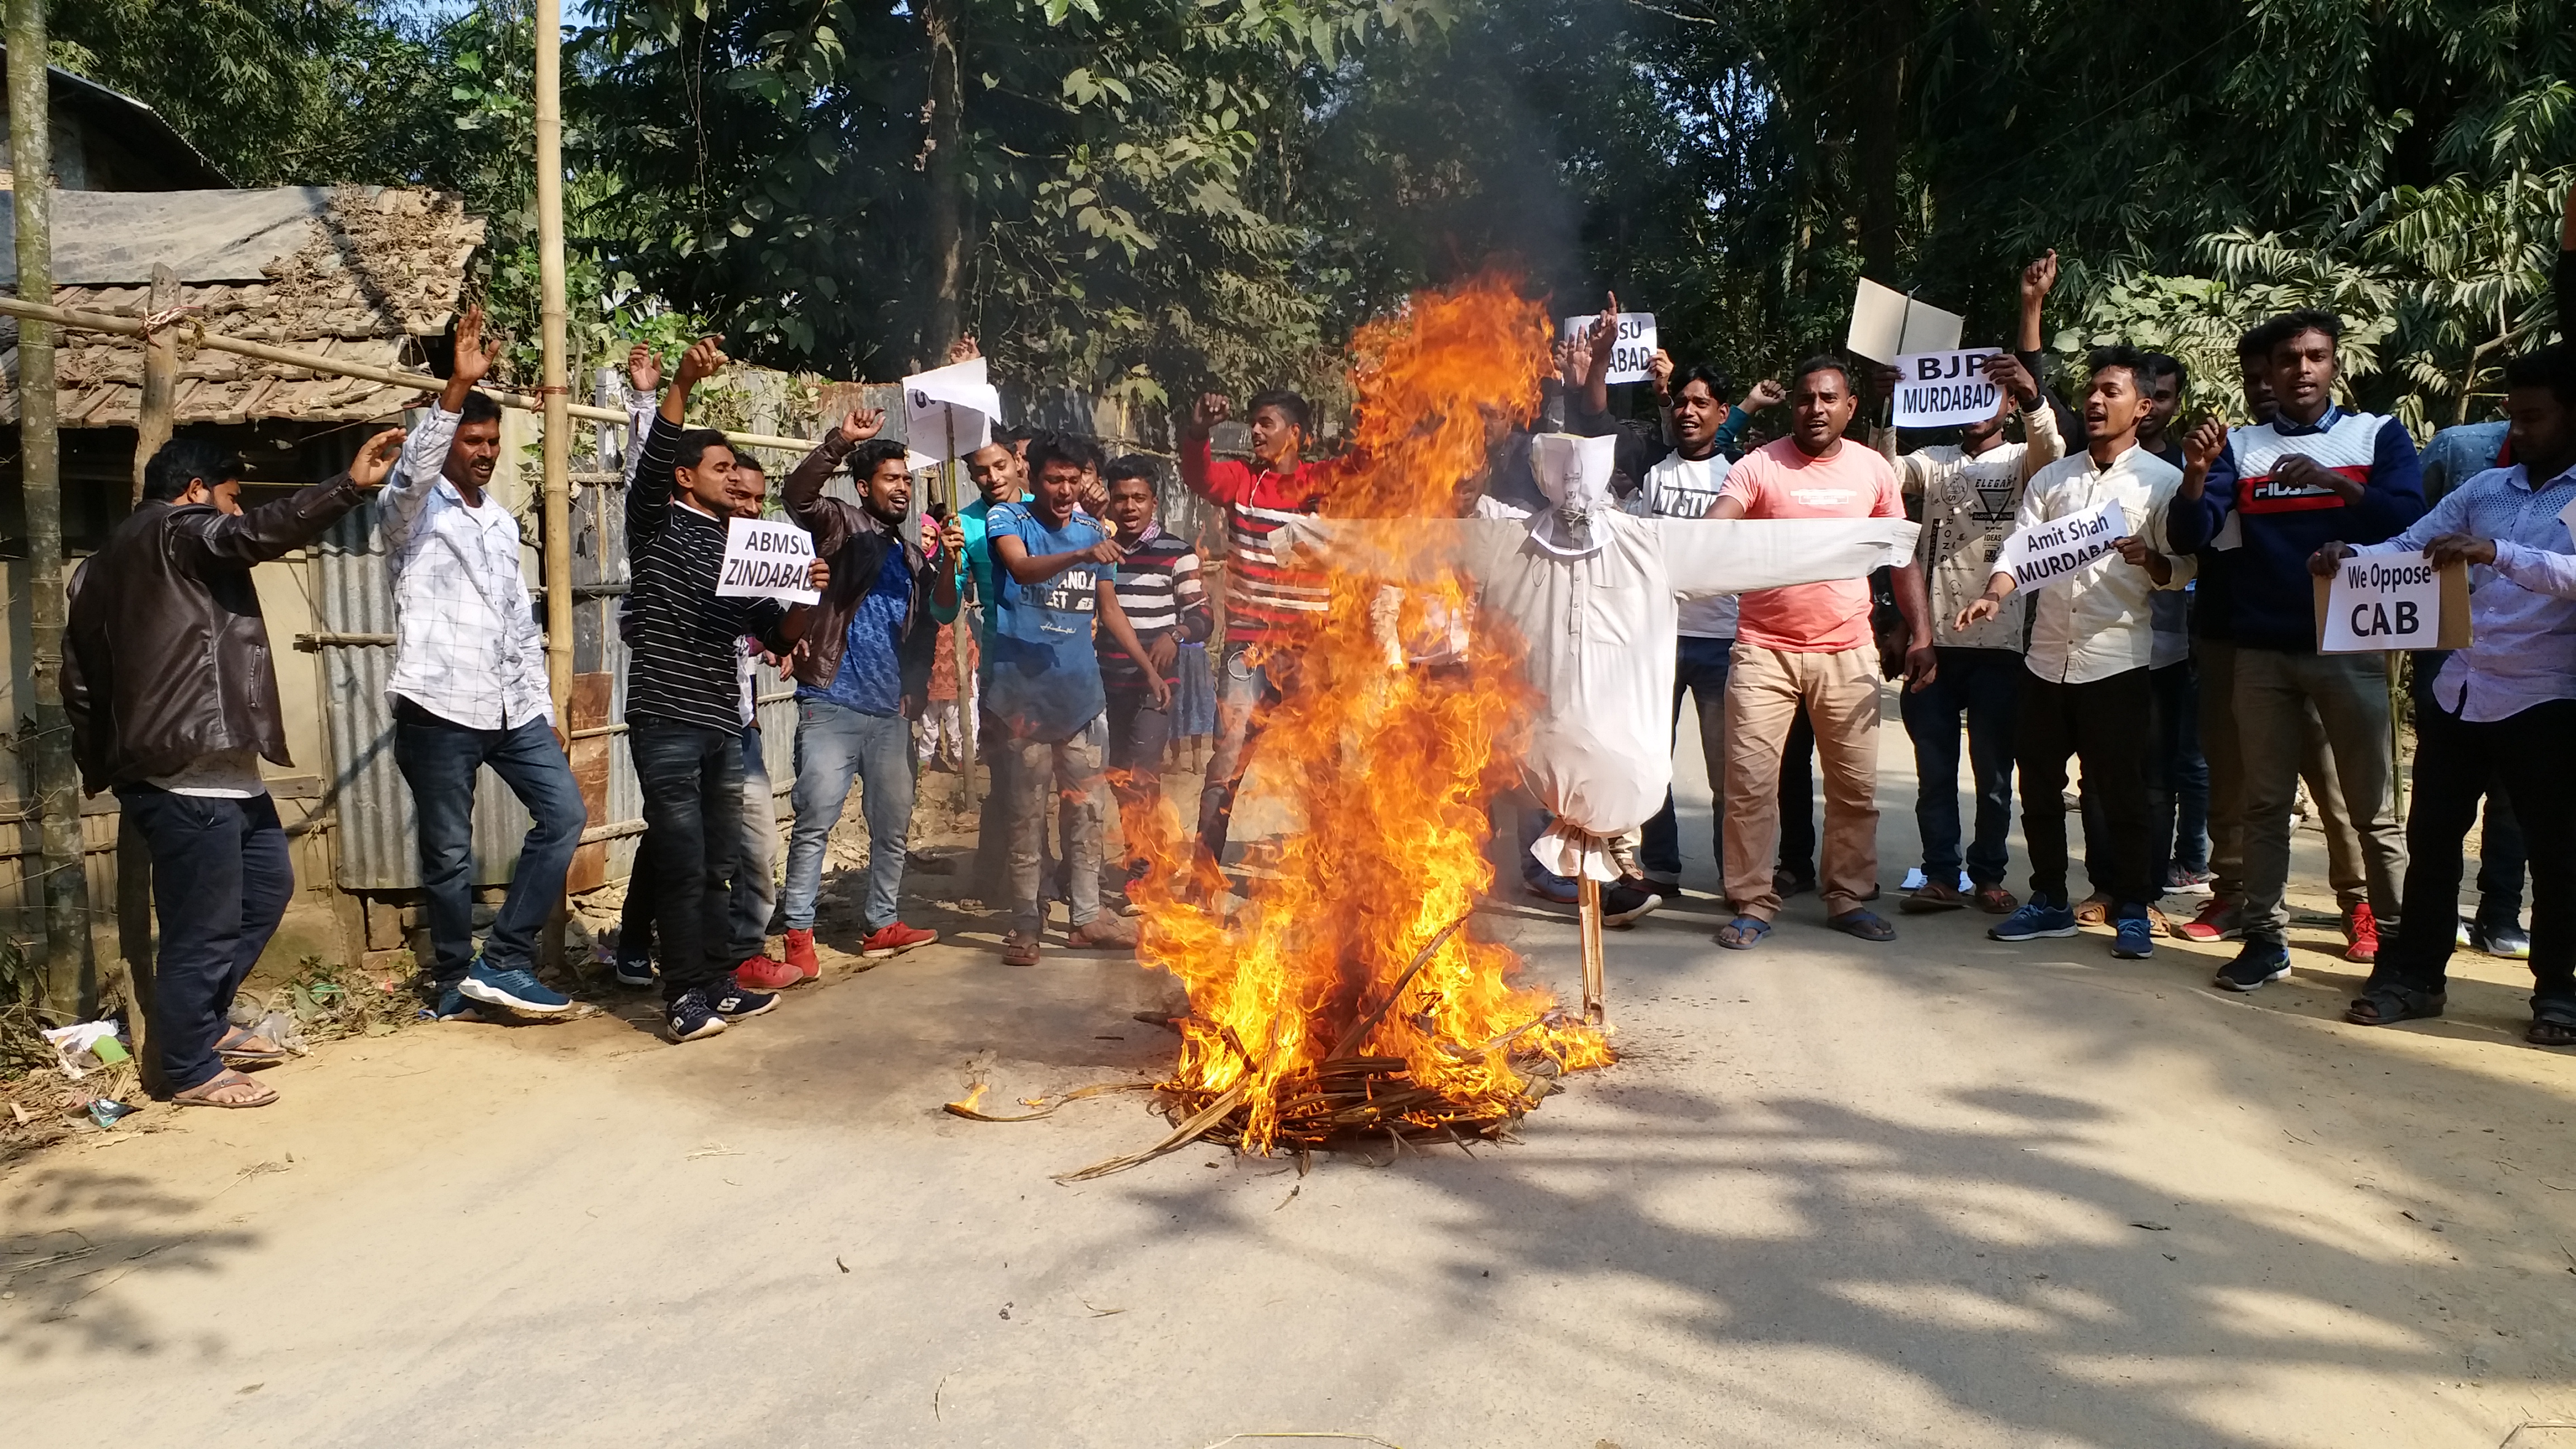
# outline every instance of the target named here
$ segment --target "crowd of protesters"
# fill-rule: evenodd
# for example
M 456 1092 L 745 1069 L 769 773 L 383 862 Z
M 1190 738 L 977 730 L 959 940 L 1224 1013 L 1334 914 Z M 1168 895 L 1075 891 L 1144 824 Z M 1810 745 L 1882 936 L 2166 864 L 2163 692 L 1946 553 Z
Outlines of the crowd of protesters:
M 1721 947 L 1760 948 L 1793 897 L 1814 891 L 1832 931 L 1884 943 L 1876 798 L 1882 701 L 1893 686 L 1915 762 L 1918 851 L 1898 911 L 1983 911 L 2002 943 L 2108 930 L 2115 957 L 2147 958 L 2158 935 L 2242 943 L 2214 984 L 2247 992 L 2284 977 L 2293 823 L 2311 809 L 2324 830 L 2348 960 L 2372 967 L 2347 1019 L 2377 1025 L 2440 1015 L 2456 945 L 2531 962 L 2534 1043 L 2576 1043 L 2576 355 L 2568 342 L 2528 348 L 2503 368 L 2502 420 L 2441 429 L 2421 451 L 2403 422 L 2338 403 L 2343 324 L 2328 311 L 2292 310 L 2244 333 L 2235 379 L 2194 379 L 2176 357 L 2113 343 L 2049 390 L 2039 320 L 2057 273 L 2053 252 L 2023 270 L 2015 348 L 1986 361 L 1996 414 L 1935 438 L 1877 426 L 1892 370 L 1821 356 L 1737 394 L 1720 367 L 1655 357 L 1652 418 L 1614 417 L 1606 377 L 1616 300 L 1585 343 L 1561 344 L 1545 425 L 1617 439 L 1618 489 L 1629 512 L 1682 519 L 1915 518 L 1915 555 L 1884 575 L 1687 601 L 1677 621 L 1673 713 L 1693 700 L 1711 793 Z M 991 767 L 971 893 L 1008 912 L 1004 960 L 1036 966 L 1058 900 L 1069 947 L 1133 948 L 1137 929 L 1112 900 L 1148 863 L 1107 857 L 1105 817 L 1154 805 L 1177 736 L 1212 737 L 1195 815 L 1197 848 L 1220 863 L 1266 719 L 1301 687 L 1296 639 L 1334 595 L 1312 559 L 1277 548 L 1280 528 L 1324 502 L 1309 403 L 1284 389 L 1248 398 L 1249 458 L 1214 453 L 1232 401 L 1209 394 L 1181 422 L 1176 480 L 1223 522 L 1221 559 L 1161 524 L 1163 465 L 1067 435 L 1003 433 L 965 459 L 978 496 L 956 512 L 917 513 L 907 454 L 865 410 L 842 417 L 780 487 L 785 518 L 812 535 L 811 605 L 730 597 L 717 588 L 730 519 L 762 516 L 770 488 L 759 462 L 688 419 L 692 391 L 727 362 L 713 337 L 688 347 L 667 386 L 646 348 L 630 355 L 625 720 L 646 820 L 610 965 L 616 982 L 659 992 L 669 1040 L 712 1037 L 823 973 L 814 938 L 828 840 L 856 787 L 868 842 L 858 954 L 884 959 L 936 939 L 900 918 L 918 777 L 974 754 Z M 284 835 L 258 767 L 287 760 L 268 642 L 249 571 L 310 542 L 372 496 L 396 600 L 392 749 L 418 814 L 429 1015 L 561 1018 L 575 1003 L 536 973 L 537 946 L 585 827 L 510 510 L 488 492 L 500 446 L 499 409 L 475 388 L 496 356 L 469 312 L 444 389 L 416 425 L 372 437 L 343 476 L 244 511 L 237 462 L 203 440 L 172 441 L 149 464 L 142 504 L 73 578 L 63 684 L 86 786 L 114 790 L 152 855 L 160 940 L 146 998 L 160 1078 L 181 1103 L 250 1108 L 276 1095 L 245 1072 L 285 1055 L 227 1011 L 292 895 Z M 2446 655 L 2321 652 L 2313 583 L 2348 557 L 2399 550 L 2471 569 L 2470 644 Z M 2012 534 L 2114 506 L 2127 524 L 2116 550 L 2054 586 L 2024 592 L 1996 562 Z M 507 895 L 476 942 L 470 854 L 476 778 L 487 765 L 533 817 Z M 1677 807 L 1668 798 L 1603 901 L 1611 925 L 1632 923 L 1682 890 Z M 1541 509 L 1527 434 L 1489 418 L 1489 464 L 1457 488 L 1456 514 L 1503 518 Z M 783 866 L 753 691 L 763 659 L 795 680 L 792 811 Z M 1525 889 L 1570 904 L 1577 891 L 1525 849 L 1547 823 L 1530 809 L 1517 831 Z M 2395 708 L 2414 721 L 2411 805 L 2400 826 Z M 2571 194 L 2557 300 L 2576 314 L 2576 196 Z M 2468 832 L 2483 819 L 2475 911 L 2458 911 Z M 2008 842 L 2018 790 L 2026 892 L 2012 890 Z

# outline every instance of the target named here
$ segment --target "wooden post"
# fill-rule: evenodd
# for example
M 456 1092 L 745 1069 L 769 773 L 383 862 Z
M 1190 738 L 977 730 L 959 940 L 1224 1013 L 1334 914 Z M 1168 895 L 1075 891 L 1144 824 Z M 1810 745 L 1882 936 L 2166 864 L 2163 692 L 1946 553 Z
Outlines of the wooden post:
M 573 593 L 568 465 L 570 444 L 560 87 L 561 0 L 537 0 L 535 24 L 535 162 L 540 251 L 542 398 L 543 574 L 546 596 L 549 689 L 558 727 L 568 730 L 573 672 Z M 542 949 L 548 965 L 560 969 L 563 963 L 566 917 L 564 902 L 558 897 Z
M 129 816 L 120 811 L 116 857 L 119 942 L 124 965 L 129 1037 L 144 1089 L 155 1097 L 167 1096 L 169 1088 L 163 1074 L 151 1021 L 157 979 L 153 973 L 154 914 L 151 894 L 152 863 L 147 841 Z
M 971 576 L 962 559 L 957 562 L 961 583 L 958 615 L 952 624 L 953 651 L 958 675 L 960 753 L 959 774 L 963 812 L 973 813 L 979 805 L 974 775 L 979 722 L 974 687 L 975 671 L 969 659 L 969 633 L 971 621 L 964 597 L 963 582 Z M 943 409 L 947 422 L 947 457 L 944 463 L 945 497 L 951 518 L 961 517 L 962 493 L 955 447 L 954 409 Z
M 139 403 L 131 507 L 141 504 L 147 463 L 171 438 L 174 430 L 174 400 L 178 361 L 176 335 L 171 327 L 164 326 L 146 334 L 141 398 Z M 180 302 L 180 279 L 167 263 L 156 263 L 152 268 L 147 314 L 156 316 L 171 312 Z
M 962 28 L 966 7 L 964 0 L 925 0 L 920 7 L 929 64 L 925 156 L 930 307 L 922 350 L 925 362 L 961 333 L 965 242 L 964 156 L 962 152 L 962 115 L 965 93 L 962 77 Z
M 97 1007 L 97 986 L 90 942 L 79 784 L 60 681 L 68 605 L 64 585 L 54 326 L 21 322 L 18 345 L 21 473 L 27 534 L 26 584 L 30 607 L 34 728 L 24 734 L 41 821 L 41 898 L 44 902 L 46 1011 L 56 1021 L 82 1020 Z M 52 182 L 45 0 L 7 0 L 8 86 L 10 107 L 16 266 L 19 297 L 53 302 L 50 237 Z
M 1586 872 L 1578 876 L 1578 910 L 1582 960 L 1585 1020 L 1596 1026 L 1606 1023 L 1602 908 L 1599 883 Z

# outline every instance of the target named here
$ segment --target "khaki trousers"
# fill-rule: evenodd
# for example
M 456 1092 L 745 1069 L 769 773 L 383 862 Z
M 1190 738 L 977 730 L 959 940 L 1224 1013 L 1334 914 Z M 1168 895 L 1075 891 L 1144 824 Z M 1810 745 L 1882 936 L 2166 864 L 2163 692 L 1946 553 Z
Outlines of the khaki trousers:
M 1736 643 L 1726 696 L 1725 866 L 1727 896 L 1738 912 L 1769 922 L 1782 904 L 1772 882 L 1779 823 L 1778 783 L 1788 734 L 1803 703 L 1813 726 L 1826 796 L 1819 864 L 1819 887 L 1829 917 L 1846 914 L 1877 894 L 1876 827 L 1877 732 L 1882 708 L 1874 645 L 1828 653 L 1800 653 Z

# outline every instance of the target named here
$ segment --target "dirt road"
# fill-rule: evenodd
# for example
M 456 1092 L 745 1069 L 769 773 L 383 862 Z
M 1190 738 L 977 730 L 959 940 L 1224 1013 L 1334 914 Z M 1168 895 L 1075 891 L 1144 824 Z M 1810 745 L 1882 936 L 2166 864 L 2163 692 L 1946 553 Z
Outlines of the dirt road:
M 0 1175 L 0 1370 L 12 1443 L 1204 1446 L 1234 1433 L 1348 1430 L 1414 1449 L 1703 1445 L 2499 1446 L 2525 1420 L 2576 1419 L 2576 1063 L 2518 1041 L 2527 976 L 2471 957 L 2446 1021 L 2374 1033 L 2334 1019 L 2359 972 L 2305 941 L 2294 978 L 2247 999 L 2206 989 L 2215 954 L 2164 944 L 2150 963 L 2113 962 L 2104 936 L 2010 948 L 1982 940 L 1985 917 L 1906 918 L 1893 948 L 1825 933 L 1809 896 L 1759 953 L 1715 949 L 1713 903 L 1701 896 L 1612 939 L 1612 1005 L 1625 1060 L 1544 1104 L 1516 1148 L 1294 1167 L 1202 1148 L 1072 1188 L 1048 1175 L 1148 1143 L 1162 1126 L 1126 1095 L 1082 1102 L 1035 1124 L 976 1125 L 939 1112 L 986 1061 L 996 1102 L 1156 1071 L 1172 1038 L 1130 1018 L 1168 988 L 1128 960 L 1061 952 L 1036 971 L 1002 967 L 987 923 L 934 919 L 966 937 L 827 984 L 711 1043 L 675 1050 L 615 1015 L 557 1027 L 444 1026 L 341 1044 L 270 1075 L 286 1100 L 266 1112 L 147 1113 L 148 1131 L 38 1157 Z M 1563 990 L 1575 974 L 1571 926 L 1514 898 L 1480 918 Z M 1882 875 L 1891 887 L 1912 852 L 1911 777 L 1889 746 Z

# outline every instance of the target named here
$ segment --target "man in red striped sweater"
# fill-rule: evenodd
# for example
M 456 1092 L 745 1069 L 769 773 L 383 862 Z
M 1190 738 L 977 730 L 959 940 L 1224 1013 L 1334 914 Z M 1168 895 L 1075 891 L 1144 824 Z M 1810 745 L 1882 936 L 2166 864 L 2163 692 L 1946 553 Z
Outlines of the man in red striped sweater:
M 1217 394 L 1202 395 L 1180 442 L 1181 479 L 1190 490 L 1224 509 L 1229 544 L 1223 653 L 1216 674 L 1217 732 L 1199 810 L 1200 844 L 1212 860 L 1222 865 L 1234 799 L 1260 729 L 1260 716 L 1276 702 L 1293 669 L 1292 640 L 1299 617 L 1323 612 L 1329 605 L 1329 582 L 1317 571 L 1282 566 L 1271 549 L 1271 534 L 1289 519 L 1317 512 L 1321 482 L 1302 456 L 1312 417 L 1308 401 L 1292 391 L 1270 390 L 1255 394 L 1248 404 L 1253 457 L 1249 463 L 1211 458 L 1210 433 L 1231 415 L 1231 401 Z

